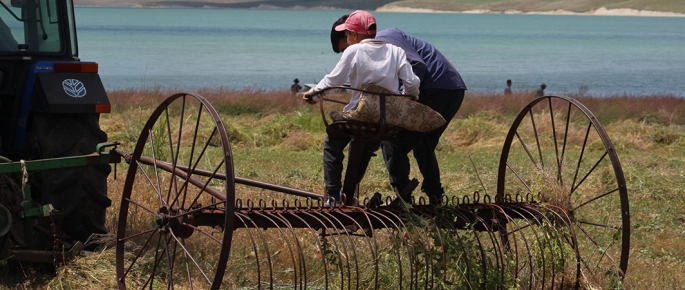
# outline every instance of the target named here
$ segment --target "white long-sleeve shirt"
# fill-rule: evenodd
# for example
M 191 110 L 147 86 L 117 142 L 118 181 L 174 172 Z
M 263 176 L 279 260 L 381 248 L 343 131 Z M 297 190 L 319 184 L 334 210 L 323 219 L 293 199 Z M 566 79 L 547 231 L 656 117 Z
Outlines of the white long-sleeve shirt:
M 375 84 L 396 93 L 399 89 L 399 79 L 404 85 L 404 93 L 418 97 L 419 91 L 420 79 L 414 74 L 403 49 L 394 45 L 374 39 L 367 39 L 346 48 L 335 68 L 320 81 L 309 93 L 315 93 L 327 87 L 343 85 L 348 78 L 352 88 L 359 88 L 364 84 Z M 349 103 L 344 107 L 344 111 L 355 110 L 359 101 L 360 92 L 354 91 Z

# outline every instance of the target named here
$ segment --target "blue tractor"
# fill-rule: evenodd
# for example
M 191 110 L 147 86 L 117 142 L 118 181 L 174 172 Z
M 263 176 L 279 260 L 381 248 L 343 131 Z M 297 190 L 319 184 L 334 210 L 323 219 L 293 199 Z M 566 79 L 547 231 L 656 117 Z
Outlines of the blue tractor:
M 105 213 L 111 202 L 107 195 L 107 178 L 110 173 L 110 165 L 105 161 L 80 159 L 76 166 L 64 161 L 75 156 L 83 156 L 95 152 L 97 145 L 107 141 L 107 134 L 99 128 L 99 114 L 110 112 L 110 104 L 98 73 L 98 63 L 81 61 L 78 56 L 77 35 L 72 0 L 0 0 L 0 100 L 0 260 L 12 259 L 36 262 L 52 262 L 57 252 L 72 250 L 75 246 L 83 244 L 94 233 L 106 234 Z

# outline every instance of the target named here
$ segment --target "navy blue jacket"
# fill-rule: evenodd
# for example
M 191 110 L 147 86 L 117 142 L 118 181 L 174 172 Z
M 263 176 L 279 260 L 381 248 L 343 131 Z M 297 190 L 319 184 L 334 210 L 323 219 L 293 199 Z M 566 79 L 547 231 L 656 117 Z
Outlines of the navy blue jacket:
M 402 31 L 396 28 L 389 28 L 377 32 L 376 38 L 404 49 L 408 60 L 412 67 L 414 73 L 421 79 L 420 90 L 429 89 L 447 89 L 445 90 L 467 89 L 460 75 L 451 63 L 431 44 L 420 39 L 407 35 Z

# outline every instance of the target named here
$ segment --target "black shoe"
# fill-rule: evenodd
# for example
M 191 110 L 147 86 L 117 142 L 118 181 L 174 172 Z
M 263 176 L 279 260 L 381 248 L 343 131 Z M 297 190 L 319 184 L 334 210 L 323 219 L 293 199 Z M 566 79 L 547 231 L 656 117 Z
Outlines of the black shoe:
M 430 195 L 428 196 L 429 200 L 429 205 L 439 206 L 442 205 L 443 198 L 444 194 L 440 194 L 442 195 Z
M 379 207 L 382 203 L 382 196 L 380 193 L 376 192 L 377 193 L 374 193 L 370 200 L 368 202 L 367 207 L 370 208 L 375 208 Z
M 395 191 L 397 195 L 398 196 L 402 198 L 405 202 L 411 202 L 412 200 L 412 192 L 417 188 L 419 184 L 418 180 L 414 178 L 402 189 L 401 190 L 395 187 Z

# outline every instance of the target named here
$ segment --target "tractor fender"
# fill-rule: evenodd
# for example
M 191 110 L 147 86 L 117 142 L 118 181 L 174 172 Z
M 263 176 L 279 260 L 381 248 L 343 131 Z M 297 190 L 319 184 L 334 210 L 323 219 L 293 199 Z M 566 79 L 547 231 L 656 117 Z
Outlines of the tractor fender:
M 28 72 L 21 102 L 17 125 L 14 149 L 23 149 L 25 140 L 29 114 L 31 112 L 41 112 L 53 114 L 77 114 L 110 113 L 110 103 L 101 80 L 97 72 L 97 63 L 87 62 L 41 61 L 35 63 Z M 83 71 L 82 67 L 90 68 Z

